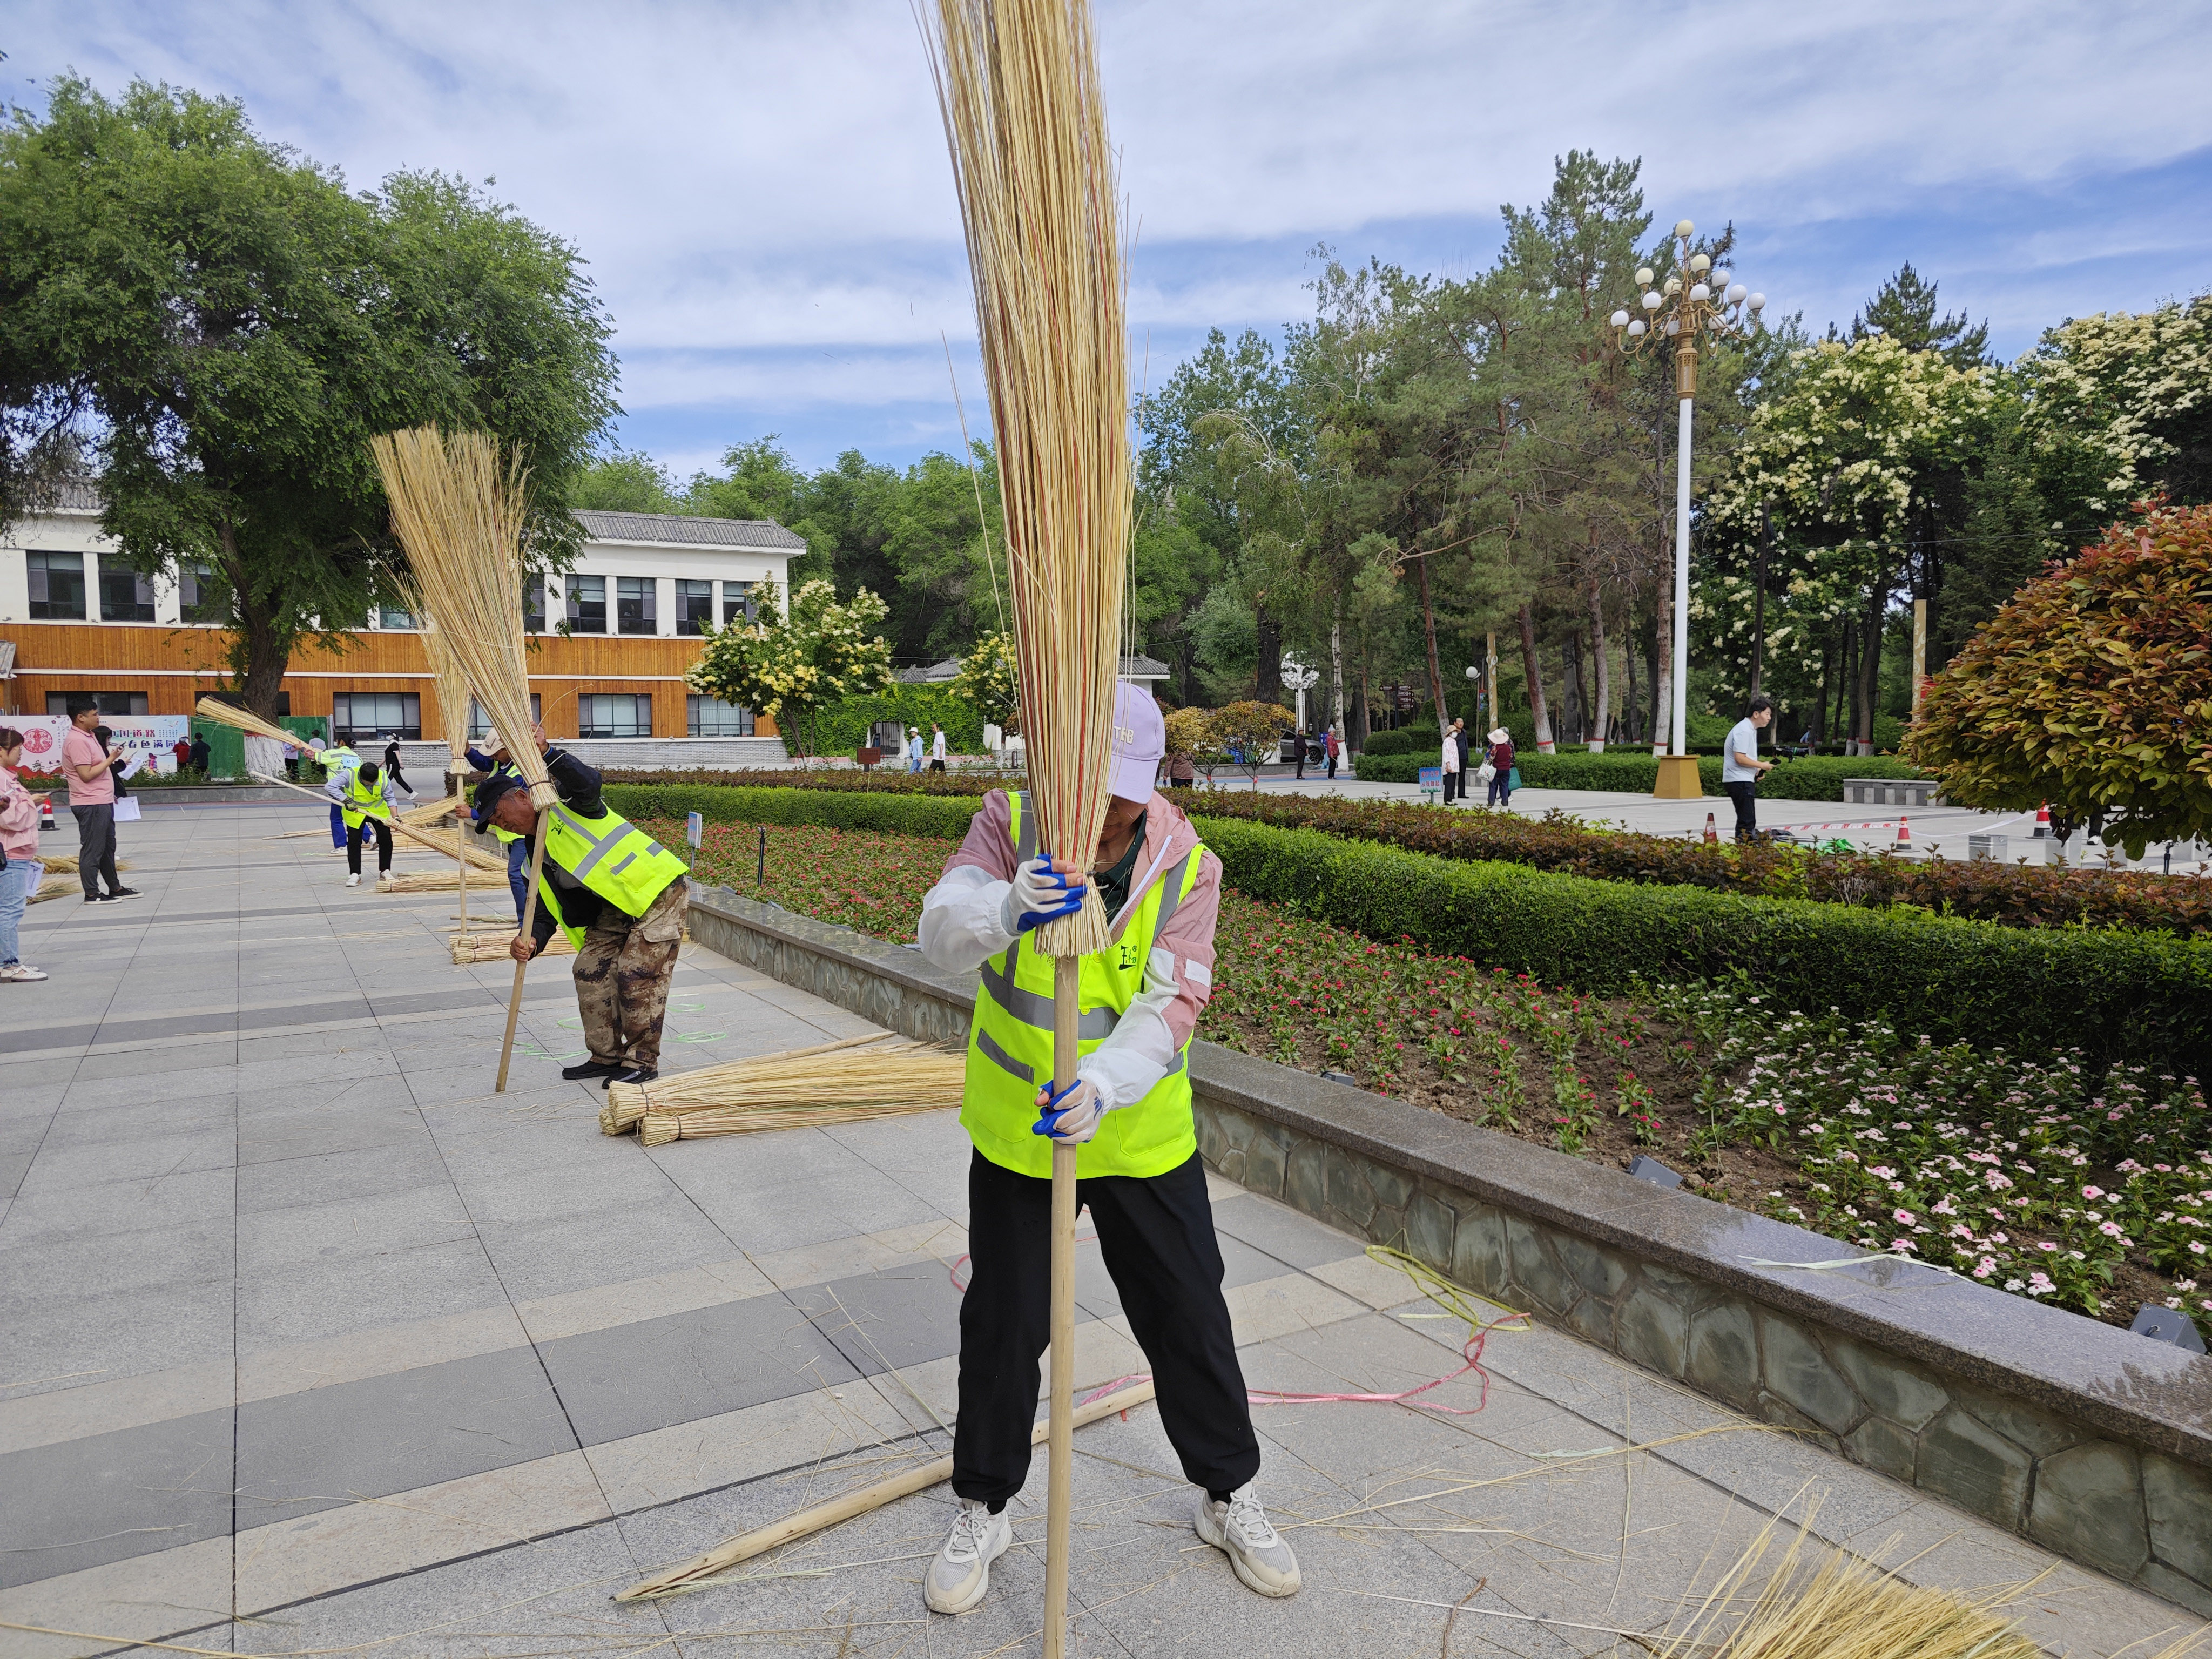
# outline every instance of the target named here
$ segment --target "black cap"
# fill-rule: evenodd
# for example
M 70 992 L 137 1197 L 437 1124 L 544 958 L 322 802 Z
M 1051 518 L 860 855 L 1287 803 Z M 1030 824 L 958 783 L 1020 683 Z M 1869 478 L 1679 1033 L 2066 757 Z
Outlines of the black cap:
M 513 773 L 502 770 L 493 773 L 477 787 L 474 795 L 474 814 L 479 824 L 489 821 L 491 812 L 501 798 L 511 790 L 526 787 L 522 780 Z

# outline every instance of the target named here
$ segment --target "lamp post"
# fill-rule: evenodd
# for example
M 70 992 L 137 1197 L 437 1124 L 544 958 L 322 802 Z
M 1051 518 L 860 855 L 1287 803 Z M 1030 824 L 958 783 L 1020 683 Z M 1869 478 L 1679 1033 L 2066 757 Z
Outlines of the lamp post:
M 1317 670 L 1294 658 L 1285 657 L 1282 661 L 1280 677 L 1282 684 L 1293 690 L 1297 696 L 1296 723 L 1298 732 L 1303 734 L 1306 729 L 1306 694 L 1318 684 L 1319 673 Z
M 1664 799 L 1694 799 L 1703 794 L 1695 762 L 1686 751 L 1690 511 L 1692 420 L 1699 339 L 1741 338 L 1757 327 L 1765 295 L 1749 292 L 1726 270 L 1714 269 L 1708 255 L 1689 252 L 1695 225 L 1686 219 L 1674 226 L 1677 272 L 1654 288 L 1654 271 L 1647 266 L 1636 273 L 1643 315 L 1633 318 L 1625 307 L 1609 317 L 1615 349 L 1626 357 L 1672 348 L 1675 362 L 1678 428 L 1669 755 L 1662 757 L 1654 795 Z

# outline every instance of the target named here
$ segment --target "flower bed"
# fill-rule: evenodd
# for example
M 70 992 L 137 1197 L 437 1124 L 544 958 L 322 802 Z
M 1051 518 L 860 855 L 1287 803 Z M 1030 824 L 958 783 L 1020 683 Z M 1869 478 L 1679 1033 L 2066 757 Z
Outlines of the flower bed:
M 2212 1154 L 2203 1150 L 2212 1121 L 2197 1080 L 2131 1067 L 2100 1075 L 2077 1054 L 2038 1060 L 1901 1038 L 1887 1022 L 1782 1013 L 1741 982 L 1593 998 L 1413 943 L 1378 941 L 1234 892 L 1224 894 L 1214 994 L 1200 1034 L 1238 1050 L 1310 1070 L 1329 1069 L 1421 1106 L 1618 1166 L 1640 1147 L 1691 1176 L 1705 1195 L 1795 1219 L 1864 1249 L 1900 1253 L 2120 1323 L 2145 1299 L 2182 1303 L 2212 1330 L 2212 1303 L 2198 1292 L 2195 1264 L 2212 1244 Z M 923 898 L 948 852 L 944 840 L 802 826 L 769 831 L 766 882 L 756 884 L 757 833 L 741 826 L 710 826 L 696 866 L 704 879 L 890 940 L 912 939 Z M 680 825 L 652 823 L 664 845 L 681 845 Z
M 1822 853 L 1771 844 L 1714 845 L 1635 832 L 1593 830 L 1558 811 L 1539 819 L 1408 803 L 1220 791 L 1176 794 L 1189 811 L 1377 842 L 1451 859 L 1495 860 L 1602 880 L 1699 887 L 1766 897 L 1806 898 L 1869 907 L 1905 904 L 2012 927 L 2123 927 L 2185 934 L 2212 933 L 2212 882 L 2171 878 L 2152 872 L 2062 869 L 1981 860 L 1911 860 L 1881 853 Z

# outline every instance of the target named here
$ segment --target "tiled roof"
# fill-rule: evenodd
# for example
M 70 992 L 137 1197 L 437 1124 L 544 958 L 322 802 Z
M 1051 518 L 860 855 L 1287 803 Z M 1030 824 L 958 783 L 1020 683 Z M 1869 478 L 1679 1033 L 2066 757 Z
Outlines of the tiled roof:
M 801 550 L 807 545 L 801 537 L 771 520 L 742 520 L 679 515 L 579 509 L 575 515 L 592 540 Z

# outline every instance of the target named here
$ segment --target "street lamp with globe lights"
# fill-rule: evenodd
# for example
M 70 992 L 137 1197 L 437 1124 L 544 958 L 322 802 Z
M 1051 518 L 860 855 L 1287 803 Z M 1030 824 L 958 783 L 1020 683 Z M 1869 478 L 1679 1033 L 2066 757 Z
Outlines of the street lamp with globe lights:
M 1654 271 L 1647 266 L 1636 273 L 1641 316 L 1620 308 L 1609 317 L 1615 349 L 1629 358 L 1671 349 L 1674 356 L 1678 403 L 1678 443 L 1669 755 L 1662 758 L 1654 795 L 1664 799 L 1694 799 L 1703 794 L 1695 762 L 1686 750 L 1690 508 L 1692 418 L 1699 342 L 1746 337 L 1758 329 L 1765 299 L 1714 265 L 1708 255 L 1689 251 L 1695 225 L 1686 218 L 1674 228 L 1679 273 L 1654 288 Z

